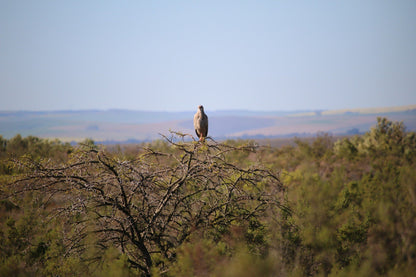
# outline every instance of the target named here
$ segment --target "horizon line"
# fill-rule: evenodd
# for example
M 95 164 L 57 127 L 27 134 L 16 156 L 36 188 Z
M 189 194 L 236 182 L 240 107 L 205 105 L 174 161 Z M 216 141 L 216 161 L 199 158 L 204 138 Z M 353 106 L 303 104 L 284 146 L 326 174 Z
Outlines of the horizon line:
M 411 110 L 416 109 L 416 104 L 412 104 L 408 105 L 389 106 L 367 107 L 342 108 L 338 109 L 302 109 L 280 110 L 265 110 L 243 109 L 207 109 L 207 111 L 212 112 L 256 112 L 260 113 L 279 112 L 328 112 L 332 111 L 353 112 L 363 110 L 390 109 L 399 109 Z M 161 113 L 175 113 L 194 112 L 194 110 L 183 110 L 179 111 L 163 110 L 153 110 L 139 109 L 117 108 L 112 108 L 102 109 L 92 108 L 90 109 L 77 109 L 37 110 L 24 109 L 14 110 L 0 110 L 0 113 L 16 113 L 20 112 L 37 113 L 52 113 L 75 112 L 104 112 L 119 111 L 138 112 Z

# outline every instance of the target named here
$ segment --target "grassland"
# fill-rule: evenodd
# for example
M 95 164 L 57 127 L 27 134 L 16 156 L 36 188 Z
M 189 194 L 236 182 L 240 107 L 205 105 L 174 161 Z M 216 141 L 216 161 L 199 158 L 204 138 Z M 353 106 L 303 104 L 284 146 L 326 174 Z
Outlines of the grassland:
M 192 119 L 194 112 L 179 112 L 175 113 L 116 110 L 106 111 L 67 111 L 45 112 L 0 112 L 0 133 L 3 137 L 10 138 L 17 134 L 25 136 L 32 135 L 44 138 L 58 138 L 63 141 L 80 141 L 87 137 L 99 141 L 112 141 L 116 142 L 135 141 L 148 141 L 160 138 L 160 134 L 168 134 L 170 130 L 194 135 Z M 416 105 L 398 107 L 361 109 L 291 112 L 261 112 L 239 111 L 207 111 L 210 123 L 209 135 L 216 139 L 239 138 L 267 138 L 305 136 L 313 136 L 320 132 L 327 132 L 338 135 L 367 132 L 371 126 L 375 124 L 378 116 L 384 116 L 396 121 L 403 121 L 409 130 L 416 130 Z

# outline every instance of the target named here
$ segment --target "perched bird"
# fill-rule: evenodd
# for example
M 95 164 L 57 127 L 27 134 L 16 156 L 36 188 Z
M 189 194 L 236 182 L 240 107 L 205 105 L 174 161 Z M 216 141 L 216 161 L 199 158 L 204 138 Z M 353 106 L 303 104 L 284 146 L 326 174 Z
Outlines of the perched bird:
M 195 131 L 199 139 L 199 141 L 201 141 L 205 140 L 205 137 L 207 137 L 208 131 L 208 118 L 206 114 L 204 113 L 204 109 L 202 105 L 201 104 L 198 108 L 198 110 L 194 116 L 194 125 Z

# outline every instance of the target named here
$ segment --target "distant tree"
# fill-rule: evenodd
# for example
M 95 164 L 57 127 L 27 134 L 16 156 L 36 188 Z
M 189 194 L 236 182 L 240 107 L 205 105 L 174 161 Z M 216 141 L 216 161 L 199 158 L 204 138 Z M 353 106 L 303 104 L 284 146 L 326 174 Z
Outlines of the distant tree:
M 377 117 L 377 124 L 362 136 L 356 136 L 337 141 L 335 145 L 335 152 L 339 154 L 350 158 L 360 154 L 365 155 L 370 154 L 375 159 L 389 155 L 392 155 L 400 159 L 404 157 L 408 160 L 412 160 L 416 147 L 416 136 L 414 132 L 407 132 L 403 122 L 395 122 L 389 121 L 387 118 Z

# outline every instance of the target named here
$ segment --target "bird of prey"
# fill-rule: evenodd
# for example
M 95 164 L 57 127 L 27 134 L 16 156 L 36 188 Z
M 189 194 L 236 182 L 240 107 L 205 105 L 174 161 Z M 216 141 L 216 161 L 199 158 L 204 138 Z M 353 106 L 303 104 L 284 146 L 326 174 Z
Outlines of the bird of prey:
M 201 141 L 205 140 L 205 137 L 207 137 L 208 131 L 208 118 L 206 114 L 204 113 L 204 109 L 202 105 L 201 104 L 198 108 L 198 110 L 194 116 L 194 125 L 195 131 L 199 139 L 199 141 Z

